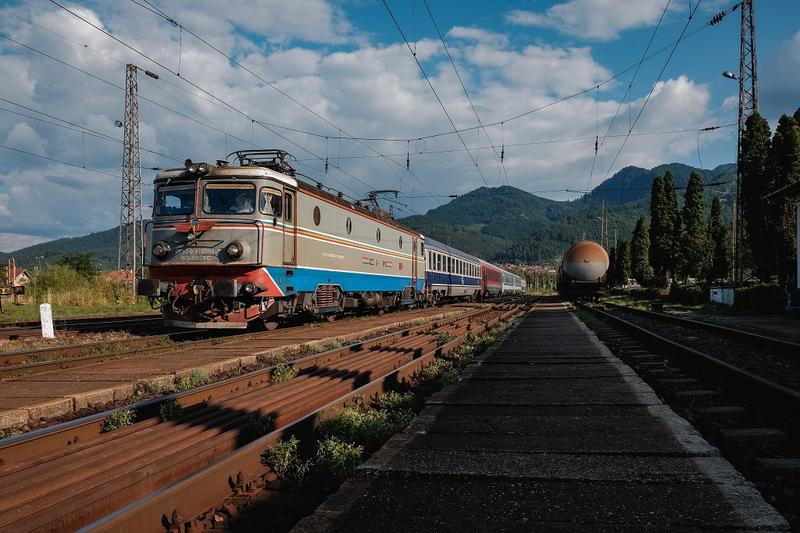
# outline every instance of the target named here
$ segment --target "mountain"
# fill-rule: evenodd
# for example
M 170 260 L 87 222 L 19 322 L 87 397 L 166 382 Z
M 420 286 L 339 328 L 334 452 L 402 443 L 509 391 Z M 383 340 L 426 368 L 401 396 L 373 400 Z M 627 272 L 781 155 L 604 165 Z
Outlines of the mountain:
M 64 255 L 70 253 L 93 253 L 99 267 L 105 270 L 116 268 L 118 256 L 118 245 L 119 227 L 82 236 L 62 238 L 34 245 L 8 253 L 0 253 L 0 265 L 5 264 L 12 256 L 20 267 L 31 268 L 40 263 L 44 265 L 55 262 Z
M 402 218 L 402 223 L 428 236 L 485 259 L 499 262 L 556 264 L 571 243 L 585 238 L 599 240 L 601 205 L 604 199 L 608 209 L 609 242 L 613 244 L 615 228 L 620 240 L 629 239 L 637 218 L 642 214 L 649 215 L 649 197 L 653 178 L 671 170 L 678 188 L 685 187 L 692 170 L 698 170 L 709 185 L 705 190 L 708 207 L 713 196 L 720 196 L 729 208 L 735 192 L 736 166 L 732 164 L 721 165 L 713 169 L 700 170 L 683 164 L 673 163 L 646 169 L 632 166 L 622 169 L 581 198 L 573 201 L 556 201 L 542 198 L 512 186 L 482 187 L 456 198 L 444 205 L 430 210 L 425 214 Z M 42 264 L 52 263 L 66 253 L 93 253 L 102 269 L 110 269 L 116 267 L 118 227 L 81 237 L 64 238 L 24 248 L 11 253 L 0 253 L 2 263 L 13 256 L 19 265 L 29 267 L 36 265 L 40 256 Z M 679 203 L 682 199 L 682 191 L 678 190 Z

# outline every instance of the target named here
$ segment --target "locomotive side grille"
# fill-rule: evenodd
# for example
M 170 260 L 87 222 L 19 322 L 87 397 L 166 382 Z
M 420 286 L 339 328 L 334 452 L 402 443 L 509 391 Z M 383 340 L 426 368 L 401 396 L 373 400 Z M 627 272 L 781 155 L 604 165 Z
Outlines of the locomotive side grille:
M 318 308 L 334 307 L 338 305 L 337 299 L 338 291 L 337 287 L 330 285 L 322 285 L 317 288 L 316 295 L 316 304 Z

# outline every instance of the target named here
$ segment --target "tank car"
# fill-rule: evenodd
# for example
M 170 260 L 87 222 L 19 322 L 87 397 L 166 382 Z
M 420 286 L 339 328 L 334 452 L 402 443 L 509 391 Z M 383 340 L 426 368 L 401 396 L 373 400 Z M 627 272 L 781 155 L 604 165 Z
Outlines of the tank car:
M 607 288 L 606 278 L 609 265 L 609 257 L 602 245 L 593 241 L 581 241 L 574 244 L 563 256 L 558 272 L 558 290 L 561 295 L 578 297 L 583 296 L 596 297 L 604 293 Z
M 425 296 L 429 303 L 436 303 L 440 301 L 451 299 L 471 299 L 476 298 L 480 295 L 481 287 L 481 262 L 478 258 L 425 236 L 424 240 L 427 252 L 426 257 L 426 279 Z
M 421 302 L 425 279 L 424 247 L 421 235 L 382 215 L 296 178 L 287 153 L 281 150 L 251 150 L 231 153 L 237 161 L 217 161 L 216 165 L 187 161 L 184 167 L 159 172 L 154 183 L 155 198 L 153 216 L 146 228 L 146 263 L 151 277 L 139 281 L 136 291 L 160 307 L 167 325 L 196 328 L 244 328 L 255 322 L 272 328 L 282 319 L 302 313 L 327 318 L 346 311 L 365 309 L 384 309 Z

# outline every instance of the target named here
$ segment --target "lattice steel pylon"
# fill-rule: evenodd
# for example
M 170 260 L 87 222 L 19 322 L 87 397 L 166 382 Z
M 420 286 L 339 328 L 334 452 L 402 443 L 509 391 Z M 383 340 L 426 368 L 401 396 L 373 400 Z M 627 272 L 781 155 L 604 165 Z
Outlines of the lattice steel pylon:
M 742 0 L 739 5 L 741 19 L 740 54 L 739 74 L 738 78 L 739 86 L 738 128 L 737 149 L 736 218 L 734 236 L 734 281 L 737 286 L 742 282 L 743 272 L 743 263 L 744 230 L 741 191 L 741 175 L 742 151 L 741 140 L 747 118 L 754 112 L 758 111 L 758 97 L 757 64 L 754 8 L 754 0 Z
M 143 254 L 143 244 L 142 233 L 143 229 L 139 129 L 138 88 L 138 67 L 132 64 L 127 64 L 126 69 L 125 103 L 122 177 L 121 188 L 118 268 L 132 275 L 134 297 L 135 295 L 135 280 L 141 277 Z

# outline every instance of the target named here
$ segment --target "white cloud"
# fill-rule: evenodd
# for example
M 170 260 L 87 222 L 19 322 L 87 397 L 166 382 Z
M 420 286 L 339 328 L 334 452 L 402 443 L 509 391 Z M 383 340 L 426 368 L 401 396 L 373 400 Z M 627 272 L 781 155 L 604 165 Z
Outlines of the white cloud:
M 42 155 L 46 153 L 46 141 L 28 124 L 24 122 L 17 122 L 8 133 L 5 138 L 4 145 Z
M 455 26 L 448 31 L 447 36 L 453 38 L 487 43 L 495 45 L 508 45 L 508 37 L 505 35 L 478 28 Z
M 621 31 L 653 25 L 657 22 L 664 9 L 664 0 L 571 0 L 552 6 L 543 13 L 524 10 L 513 10 L 506 15 L 506 21 L 515 25 L 534 27 L 551 27 L 572 36 L 585 39 L 606 41 L 618 38 Z
M 0 217 L 10 216 L 11 212 L 9 208 L 9 202 L 10 198 L 9 194 L 0 193 Z
M 792 38 L 786 41 L 770 56 L 762 63 L 762 71 L 759 76 L 760 88 L 760 100 L 761 110 L 769 119 L 773 120 L 783 114 L 793 114 L 800 104 L 800 30 Z
M 0 252 L 10 252 L 49 240 L 50 239 L 39 236 L 29 235 L 15 233 L 10 233 L 0 232 Z M 28 265 L 19 265 L 24 267 L 28 267 Z

